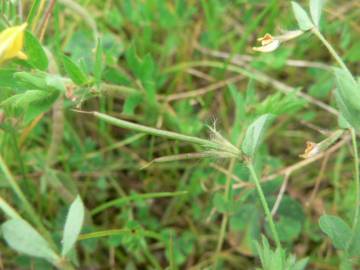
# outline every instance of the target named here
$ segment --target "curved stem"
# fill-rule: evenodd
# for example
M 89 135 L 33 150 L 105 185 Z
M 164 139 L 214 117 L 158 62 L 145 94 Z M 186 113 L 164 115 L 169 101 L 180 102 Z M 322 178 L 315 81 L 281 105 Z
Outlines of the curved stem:
M 251 176 L 256 186 L 257 191 L 260 198 L 261 203 L 264 209 L 265 214 L 270 226 L 271 231 L 276 244 L 277 248 L 281 248 L 281 245 L 278 234 L 276 230 L 274 222 L 267 203 L 258 177 L 257 176 L 253 165 L 250 161 L 247 165 L 250 171 Z
M 219 146 L 218 144 L 209 140 L 199 138 L 192 136 L 184 135 L 179 133 L 168 131 L 163 130 L 150 127 L 134 123 L 120 119 L 104 114 L 97 112 L 91 112 L 94 116 L 107 122 L 111 124 L 119 127 L 128 129 L 157 136 L 186 142 L 191 143 L 197 144 L 214 149 L 218 148 Z
M 360 185 L 359 180 L 360 182 L 359 165 L 359 160 L 357 143 L 356 138 L 356 134 L 354 129 L 351 129 L 352 142 L 354 154 L 355 175 L 355 182 L 356 202 L 354 218 L 353 223 L 353 230 L 357 226 L 359 213 L 360 199 Z
M 341 58 L 334 49 L 331 45 L 325 38 L 317 28 L 313 28 L 311 31 L 316 35 L 325 46 L 328 50 L 330 53 L 335 59 L 342 68 L 347 71 L 351 74 L 351 73 Z

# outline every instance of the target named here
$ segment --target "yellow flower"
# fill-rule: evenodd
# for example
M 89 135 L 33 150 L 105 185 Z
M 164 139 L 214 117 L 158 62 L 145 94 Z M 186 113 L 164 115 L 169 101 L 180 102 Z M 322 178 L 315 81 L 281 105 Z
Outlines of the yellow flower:
M 258 38 L 258 41 L 260 41 L 262 46 L 260 47 L 253 47 L 253 50 L 261 52 L 271 52 L 275 50 L 279 47 L 281 43 L 297 37 L 303 34 L 304 32 L 300 30 L 296 30 L 294 31 L 290 31 L 282 35 L 278 36 L 273 36 L 267 33 L 264 37 Z
M 25 60 L 27 59 L 27 56 L 21 51 L 23 47 L 24 33 L 26 26 L 27 28 L 27 23 L 24 23 L 23 25 L 11 27 L 6 29 L 0 33 L 0 64 L 9 59 L 13 58 L 17 58 Z

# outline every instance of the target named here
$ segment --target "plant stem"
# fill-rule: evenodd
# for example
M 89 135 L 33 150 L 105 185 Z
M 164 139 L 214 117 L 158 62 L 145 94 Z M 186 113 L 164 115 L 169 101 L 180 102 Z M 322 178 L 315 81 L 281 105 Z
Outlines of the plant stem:
M 275 241 L 277 248 L 281 248 L 281 244 L 279 238 L 272 216 L 270 212 L 269 207 L 266 201 L 259 179 L 256 174 L 254 167 L 251 161 L 247 164 L 247 165 L 250 171 L 250 173 L 256 186 L 257 191 L 260 198 L 260 200 L 264 209 L 266 217 L 269 223 L 271 231 Z
M 221 252 L 225 237 L 227 227 L 228 223 L 229 217 L 228 213 L 225 212 L 222 217 L 222 221 L 216 251 L 215 255 L 215 259 L 214 270 L 217 269 L 218 262 L 218 258 L 220 253 Z M 231 176 L 232 172 L 233 172 L 236 160 L 232 158 L 229 165 L 228 170 L 230 173 L 227 177 L 225 187 L 225 195 L 224 193 L 225 202 L 228 203 L 229 201 L 229 196 L 231 188 L 232 177 Z
M 356 201 L 355 212 L 354 216 L 353 225 L 353 231 L 357 225 L 358 221 L 359 212 L 360 200 L 360 185 L 359 180 L 360 182 L 359 165 L 359 160 L 357 143 L 356 138 L 356 134 L 354 129 L 352 127 L 351 130 L 352 142 L 354 154 L 355 175 L 355 183 Z
M 221 224 L 219 238 L 218 236 L 218 241 L 215 254 L 215 262 L 213 268 L 213 270 L 216 270 L 219 262 L 219 259 L 218 259 L 221 252 L 225 237 L 227 225 L 228 225 L 228 214 L 226 213 L 225 212 L 222 216 L 222 220 Z
M 206 147 L 218 149 L 219 145 L 211 141 L 191 136 L 185 135 L 179 133 L 167 131 L 146 126 L 119 119 L 108 115 L 97 112 L 91 113 L 96 117 L 102 119 L 107 122 L 113 125 L 124 128 L 153 135 L 172 139 L 186 142 L 190 143 L 199 144 Z
M 341 58 L 334 49 L 331 45 L 325 38 L 318 29 L 314 27 L 311 31 L 315 34 L 326 47 L 330 53 L 335 59 L 342 68 L 347 71 L 351 74 L 351 73 Z
M 120 207 L 123 205 L 132 201 L 160 198 L 166 197 L 170 197 L 179 196 L 187 194 L 187 191 L 179 191 L 177 192 L 162 192 L 154 193 L 138 194 L 131 196 L 127 196 L 108 201 L 100 205 L 93 209 L 90 213 L 92 216 L 97 214 L 103 211 L 108 208 L 116 206 L 116 207 Z

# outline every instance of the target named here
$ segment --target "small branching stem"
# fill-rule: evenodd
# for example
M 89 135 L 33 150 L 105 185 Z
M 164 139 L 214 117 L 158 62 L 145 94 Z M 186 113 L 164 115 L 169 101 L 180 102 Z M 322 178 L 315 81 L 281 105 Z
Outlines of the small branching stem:
M 318 29 L 314 27 L 311 31 L 316 35 L 325 46 L 341 67 L 342 68 L 347 71 L 351 74 L 351 73 L 341 58 L 337 53 L 333 47 L 331 45 L 325 38 Z
M 64 124 L 64 117 L 63 106 L 64 100 L 62 96 L 55 102 L 55 103 L 53 107 L 52 118 L 52 122 L 53 124 L 52 129 L 51 140 L 49 148 L 47 155 L 47 161 L 46 159 L 47 167 L 51 168 L 50 167 L 56 162 L 58 151 L 59 151 L 59 147 L 63 138 Z
M 154 128 L 134 123 L 120 119 L 102 113 L 96 112 L 91 112 L 94 116 L 107 122 L 111 124 L 119 127 L 128 129 L 157 136 L 186 142 L 191 143 L 197 144 L 214 149 L 218 149 L 219 145 L 209 140 L 199 138 L 192 136 L 185 135 L 178 133 Z

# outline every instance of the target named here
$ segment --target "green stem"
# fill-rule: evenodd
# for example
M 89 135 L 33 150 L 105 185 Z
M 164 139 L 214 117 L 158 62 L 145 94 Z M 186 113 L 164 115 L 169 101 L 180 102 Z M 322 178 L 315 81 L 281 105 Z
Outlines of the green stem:
M 269 223 L 271 231 L 275 241 L 277 248 L 281 248 L 281 244 L 279 238 L 272 216 L 270 212 L 269 207 L 266 201 L 259 179 L 256 174 L 253 164 L 250 161 L 247 165 L 250 171 L 250 173 L 256 186 L 257 191 L 260 198 L 260 200 L 264 209 L 266 217 Z
M 341 58 L 334 49 L 331 45 L 325 38 L 318 29 L 314 27 L 312 30 L 312 31 L 320 40 L 323 43 L 330 53 L 335 59 L 342 68 L 347 71 L 351 74 L 351 73 Z
M 145 256 L 148 260 L 153 266 L 156 270 L 160 270 L 162 269 L 159 263 L 152 253 L 150 251 L 148 246 L 146 242 L 145 243 L 145 244 L 143 248 L 143 251 Z
M 164 192 L 152 193 L 140 194 L 136 194 L 132 196 L 129 196 L 116 199 L 106 202 L 100 205 L 91 211 L 91 215 L 95 215 L 111 207 L 120 207 L 125 204 L 132 201 L 136 201 L 150 199 L 179 196 L 187 194 L 187 191 L 181 191 L 177 192 Z
M 123 120 L 104 114 L 97 112 L 93 112 L 93 115 L 98 118 L 102 119 L 107 122 L 111 124 L 119 127 L 128 129 L 153 135 L 181 141 L 197 144 L 207 147 L 218 149 L 219 145 L 211 141 L 191 136 L 185 135 L 179 133 L 167 131 L 133 123 L 128 121 Z
M 221 252 L 225 237 L 227 227 L 228 223 L 228 214 L 226 213 L 224 213 L 222 217 L 222 221 L 220 229 L 220 232 L 217 245 L 215 256 L 215 261 L 213 269 L 216 270 L 218 266 L 219 261 L 219 257 Z
M 153 239 L 164 242 L 164 244 L 168 244 L 166 242 L 161 235 L 157 233 L 152 231 L 144 230 L 139 231 L 138 229 L 134 229 L 124 228 L 122 229 L 115 229 L 100 231 L 85 234 L 81 234 L 78 238 L 78 240 L 84 240 L 98 238 L 107 237 L 117 235 L 139 235 L 148 238 Z
M 354 154 L 355 175 L 355 183 L 356 201 L 355 212 L 354 216 L 353 225 L 353 230 L 354 230 L 358 222 L 359 211 L 360 201 L 360 185 L 359 180 L 360 182 L 359 165 L 359 160 L 357 143 L 356 138 L 356 134 L 354 129 L 351 129 L 352 142 Z
M 222 219 L 221 227 L 220 228 L 220 232 L 217 245 L 215 256 L 215 260 L 214 269 L 216 269 L 218 264 L 218 259 L 220 252 L 221 252 L 225 237 L 229 216 L 228 218 L 228 213 L 224 213 Z M 230 162 L 228 170 L 230 173 L 227 177 L 225 187 L 225 195 L 224 193 L 225 202 L 229 202 L 229 196 L 231 188 L 231 180 L 232 182 L 231 173 L 233 172 L 235 164 L 236 159 L 231 159 Z
M 266 81 L 255 73 L 244 68 L 238 66 L 217 61 L 211 61 L 206 60 L 202 61 L 196 61 L 184 62 L 170 67 L 164 70 L 164 73 L 170 73 L 175 72 L 189 68 L 194 67 L 209 67 L 221 69 L 238 73 L 243 75 L 251 79 L 254 79 L 264 83 L 266 83 Z
M 138 90 L 134 88 L 128 87 L 129 86 L 118 85 L 103 83 L 102 85 L 101 83 L 100 93 L 103 94 L 118 96 L 126 97 L 137 94 L 141 95 L 143 93 Z

